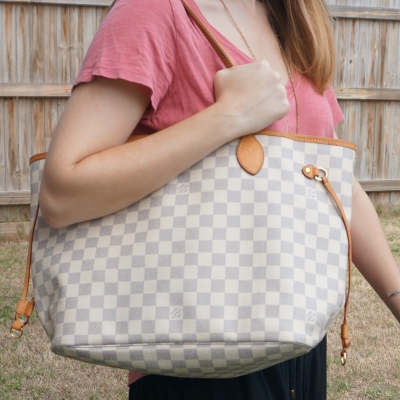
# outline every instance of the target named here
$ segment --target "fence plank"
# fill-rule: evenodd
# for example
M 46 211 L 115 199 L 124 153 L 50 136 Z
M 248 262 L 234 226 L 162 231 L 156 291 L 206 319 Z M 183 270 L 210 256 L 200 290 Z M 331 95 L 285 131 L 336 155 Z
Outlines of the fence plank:
M 57 82 L 69 83 L 71 80 L 69 64 L 69 7 L 65 6 L 57 7 L 57 37 L 58 49 L 57 53 L 58 63 L 58 71 Z
M 3 103 L 4 105 L 4 123 L 7 128 L 5 131 L 5 145 L 6 149 L 5 153 L 6 171 L 5 181 L 6 190 L 20 190 L 19 181 L 18 150 L 17 119 L 17 99 L 5 99 Z
M 58 60 L 57 55 L 58 51 L 57 34 L 57 6 L 49 6 L 45 8 L 45 17 L 44 15 L 45 22 L 44 33 L 45 31 L 44 40 L 44 78 L 46 83 L 54 83 L 58 81 Z
M 17 75 L 16 60 L 17 56 L 16 35 L 15 6 L 14 4 L 6 4 L 2 11 L 4 12 L 3 19 L 3 23 L 0 27 L 3 31 L 1 36 L 3 41 L 0 46 L 3 50 L 3 55 L 0 61 L 3 65 L 2 67 L 3 73 L 2 82 L 13 82 L 17 81 Z
M 49 147 L 52 135 L 54 134 L 55 130 L 58 120 L 57 103 L 57 99 L 44 99 L 44 148 L 46 152 Z M 32 147 L 31 155 L 35 153 L 34 149 Z
M 44 75 L 43 60 L 45 57 L 46 52 L 44 50 L 44 34 L 43 30 L 44 18 L 44 7 L 35 5 L 31 7 L 32 19 L 32 32 L 31 36 L 32 56 L 31 65 L 33 82 L 38 83 L 44 83 Z
M 33 102 L 32 107 L 32 134 L 31 132 L 32 138 L 32 149 L 34 154 L 44 152 L 45 150 L 45 137 L 44 126 L 45 128 L 44 119 L 44 99 L 38 99 Z
M 4 116 L 4 100 L 0 98 L 0 191 L 6 191 L 6 175 L 7 165 L 5 156 L 6 154 L 6 149 L 5 136 L 6 128 Z
M 29 158 L 31 153 L 32 129 L 32 101 L 29 99 L 18 99 L 18 144 L 19 142 L 18 151 L 18 159 L 20 175 L 20 189 L 25 190 L 29 189 L 30 185 L 29 166 Z
M 94 12 L 94 8 L 93 8 L 86 7 L 82 10 L 83 14 L 84 23 L 82 27 L 83 31 L 83 44 L 82 42 L 83 48 L 83 54 L 86 54 L 87 51 L 96 31 L 98 26 L 97 22 L 96 13 Z
M 31 81 L 31 74 L 32 70 L 30 62 L 31 56 L 31 16 L 30 7 L 26 5 L 22 4 L 17 4 L 15 10 L 16 10 L 17 28 L 17 37 L 16 35 L 17 43 L 17 57 L 16 62 L 17 74 L 17 78 L 18 82 L 25 82 L 27 83 Z
M 70 45 L 69 47 L 70 51 L 69 57 L 70 59 L 70 71 L 71 77 L 76 77 L 80 69 L 83 58 L 83 16 L 80 7 L 70 7 L 69 12 L 69 25 L 70 39 L 69 37 Z

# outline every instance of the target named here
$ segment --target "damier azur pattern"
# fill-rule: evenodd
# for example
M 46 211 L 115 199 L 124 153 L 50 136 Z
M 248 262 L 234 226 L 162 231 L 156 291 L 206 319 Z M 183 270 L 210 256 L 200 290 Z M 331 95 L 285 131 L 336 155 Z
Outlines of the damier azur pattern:
M 256 135 L 265 150 L 265 165 L 256 176 L 251 176 L 240 167 L 236 158 L 237 140 L 225 145 L 163 187 L 127 209 L 105 217 L 60 229 L 49 228 L 40 213 L 34 236 L 32 270 L 37 313 L 51 341 L 51 348 L 55 353 L 82 361 L 159 374 L 198 377 L 232 377 L 252 372 L 307 352 L 318 344 L 343 304 L 345 296 L 348 246 L 346 233 L 339 212 L 322 183 L 305 177 L 301 169 L 308 164 L 326 168 L 331 182 L 350 221 L 354 150 L 338 145 L 322 144 L 298 141 L 282 137 Z M 32 214 L 36 209 L 41 171 L 44 164 L 43 160 L 31 164 Z

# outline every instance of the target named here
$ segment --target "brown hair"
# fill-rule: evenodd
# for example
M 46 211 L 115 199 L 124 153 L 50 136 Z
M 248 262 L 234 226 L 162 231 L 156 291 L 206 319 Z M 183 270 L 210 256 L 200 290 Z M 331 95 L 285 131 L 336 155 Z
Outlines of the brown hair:
M 307 76 L 321 94 L 332 83 L 335 66 L 335 47 L 331 23 L 331 19 L 326 5 L 325 0 L 261 0 L 266 6 L 271 23 L 274 28 L 284 50 L 289 64 L 301 73 Z

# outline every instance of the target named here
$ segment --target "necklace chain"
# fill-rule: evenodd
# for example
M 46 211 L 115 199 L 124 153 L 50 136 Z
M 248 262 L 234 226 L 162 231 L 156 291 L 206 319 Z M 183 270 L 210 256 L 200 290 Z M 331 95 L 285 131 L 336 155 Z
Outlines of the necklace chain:
M 292 88 L 294 96 L 296 109 L 296 133 L 298 133 L 299 125 L 299 116 L 297 95 L 289 66 L 284 53 L 279 39 L 275 29 L 272 23 L 270 22 L 273 31 L 277 39 L 278 43 L 283 59 L 288 75 Z M 242 38 L 253 60 L 257 62 L 257 58 L 254 53 L 246 39 L 243 33 L 230 12 L 224 0 L 220 0 L 228 16 L 238 32 Z M 288 132 L 290 133 L 289 123 L 287 115 L 286 117 Z

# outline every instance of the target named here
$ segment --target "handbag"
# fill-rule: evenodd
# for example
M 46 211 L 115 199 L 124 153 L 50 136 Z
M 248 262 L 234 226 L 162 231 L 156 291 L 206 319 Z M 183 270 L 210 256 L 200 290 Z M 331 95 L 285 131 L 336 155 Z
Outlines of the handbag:
M 355 145 L 346 141 L 279 132 L 262 131 L 224 145 L 153 193 L 123 210 L 107 216 L 58 229 L 50 227 L 42 217 L 38 203 L 40 184 L 46 154 L 31 157 L 31 232 L 24 289 L 11 330 L 12 337 L 20 337 L 34 307 L 51 343 L 51 350 L 56 354 L 85 362 L 149 373 L 183 377 L 226 378 L 247 374 L 306 353 L 321 341 L 333 320 L 344 306 L 342 364 L 349 344 L 346 319 L 351 275 L 351 241 L 348 222 L 351 216 L 353 168 Z M 187 5 L 183 2 L 190 16 L 204 33 L 227 67 L 234 65 L 223 48 Z M 34 299 L 27 300 L 30 269 L 32 274 Z

